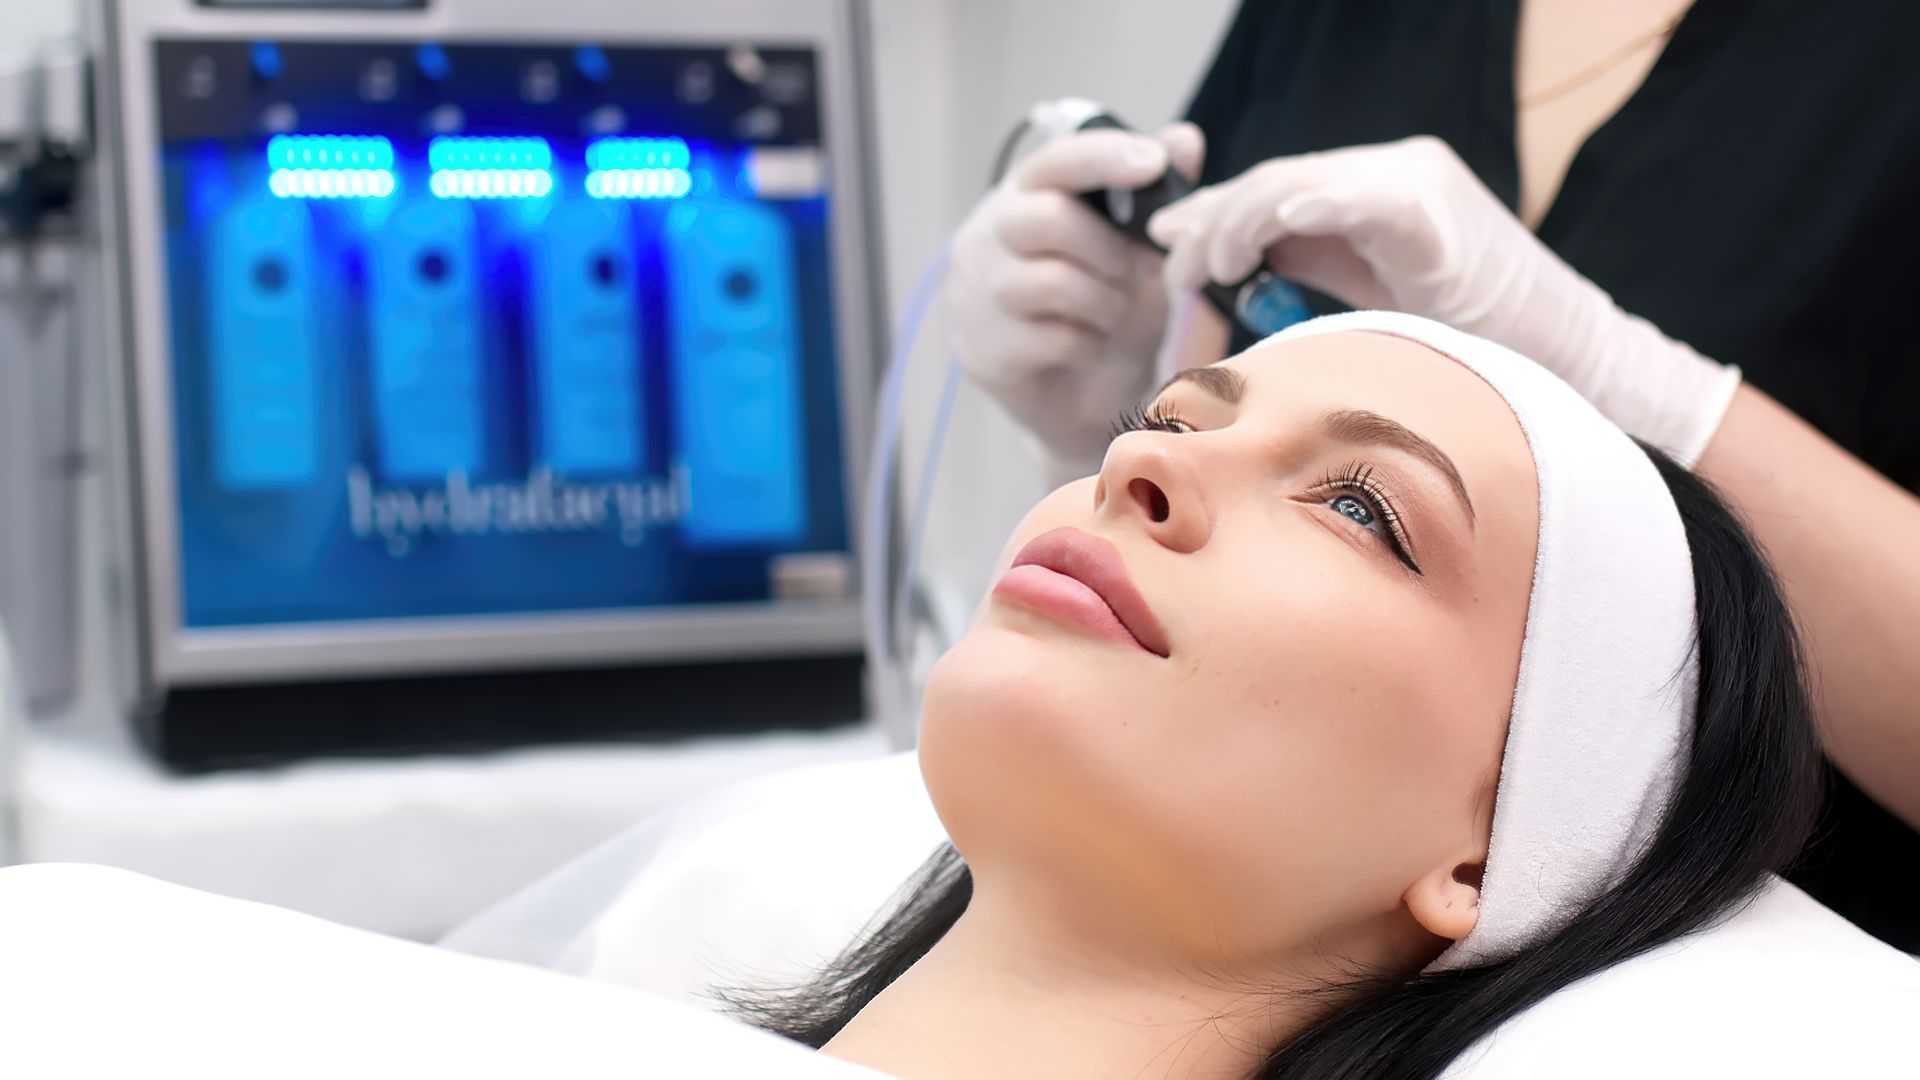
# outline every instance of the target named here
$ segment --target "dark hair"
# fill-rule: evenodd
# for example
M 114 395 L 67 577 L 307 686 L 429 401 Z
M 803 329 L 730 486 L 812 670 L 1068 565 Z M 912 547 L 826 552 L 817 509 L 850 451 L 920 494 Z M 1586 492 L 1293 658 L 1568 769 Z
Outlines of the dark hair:
M 1648 450 L 1678 507 L 1693 559 L 1699 671 L 1696 719 L 1686 771 L 1648 848 L 1620 883 L 1589 904 L 1566 928 L 1509 960 L 1467 970 L 1370 976 L 1340 989 L 1335 1009 L 1272 1052 L 1253 1074 L 1254 1078 L 1421 1078 L 1437 1076 L 1464 1050 L 1507 1020 L 1565 986 L 1707 925 L 1749 900 L 1769 872 L 1781 870 L 1798 854 L 1820 802 L 1819 753 L 1799 641 L 1779 587 L 1750 536 L 1708 485 L 1655 450 Z M 804 987 L 778 992 L 725 994 L 735 1012 L 757 1025 L 818 1048 L 939 941 L 966 908 L 972 892 L 971 874 L 955 849 L 946 844 L 908 884 L 899 908 Z

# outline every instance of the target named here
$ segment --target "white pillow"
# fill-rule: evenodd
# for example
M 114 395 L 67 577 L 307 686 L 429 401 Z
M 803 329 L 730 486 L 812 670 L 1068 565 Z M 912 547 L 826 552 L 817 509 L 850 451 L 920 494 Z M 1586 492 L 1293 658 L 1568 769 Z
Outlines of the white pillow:
M 725 1018 L 627 989 L 465 956 L 345 927 L 266 905 L 214 896 L 116 870 L 76 865 L 35 865 L 0 870 L 0 1075 L 23 1078 L 193 1077 L 199 1080 L 311 1077 L 320 1080 L 442 1077 L 487 1080 L 777 1076 L 826 1080 L 871 1080 L 883 1074 L 827 1057 Z
M 840 952 L 946 838 L 921 782 L 916 755 L 910 752 L 882 758 L 810 767 L 768 775 L 721 789 L 648 819 L 456 930 L 440 943 L 453 949 L 617 983 L 711 1007 L 710 988 L 750 981 L 765 985 L 803 980 Z
M 845 946 L 943 839 L 911 753 L 879 760 L 824 766 L 748 781 L 648 821 L 456 931 L 444 944 L 467 951 L 547 966 L 698 1003 L 713 985 L 799 980 Z M 1920 1077 L 1920 964 L 1859 931 L 1785 882 L 1776 882 L 1751 904 L 1719 925 L 1563 990 L 1505 1026 L 1454 1064 L 1448 1076 L 1476 1080 L 1687 1075 L 1805 1080 L 1809 1075 Z
M 1874 939 L 1785 881 L 1776 881 L 1752 903 L 1716 927 L 1691 935 L 1562 990 L 1502 1027 L 1448 1070 L 1448 1078 L 1616 1078 L 1632 1075 L 1804 1080 L 1810 1077 L 1920 1078 L 1920 962 Z

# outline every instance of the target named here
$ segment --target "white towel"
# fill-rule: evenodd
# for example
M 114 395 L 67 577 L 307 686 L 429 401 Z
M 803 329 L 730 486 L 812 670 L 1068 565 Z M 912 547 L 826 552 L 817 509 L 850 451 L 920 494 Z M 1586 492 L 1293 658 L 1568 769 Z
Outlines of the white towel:
M 1669 490 L 1644 452 L 1559 378 L 1510 350 L 1427 320 L 1396 313 L 1355 312 L 1299 323 L 1271 341 L 1358 330 L 1387 334 L 1425 345 L 1473 370 L 1505 399 L 1528 439 L 1538 475 L 1539 528 L 1534 577 L 1476 927 L 1444 953 L 1429 970 L 1478 966 L 1508 957 L 1562 929 L 1582 908 L 1624 877 L 1658 825 L 1691 742 L 1698 672 L 1690 549 Z

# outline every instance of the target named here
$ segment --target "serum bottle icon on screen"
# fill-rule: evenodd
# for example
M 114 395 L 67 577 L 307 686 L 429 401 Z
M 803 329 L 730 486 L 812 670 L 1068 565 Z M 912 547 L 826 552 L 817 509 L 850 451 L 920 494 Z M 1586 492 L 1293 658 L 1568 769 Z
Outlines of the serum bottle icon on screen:
M 319 467 L 318 394 L 311 224 L 306 207 L 276 199 L 260 199 L 237 204 L 218 219 L 210 261 L 209 364 L 212 387 L 214 467 L 219 486 L 232 491 L 268 490 L 305 484 L 315 480 Z
M 635 277 L 636 260 L 627 208 L 598 202 L 570 201 L 557 206 L 533 240 L 531 268 L 535 353 L 532 359 L 537 458 L 556 472 L 566 474 L 633 474 L 642 465 L 640 330 Z
M 746 201 L 690 200 L 674 206 L 668 215 L 664 249 L 669 276 L 676 457 L 687 468 L 689 511 L 681 526 L 684 539 L 695 546 L 781 545 L 799 541 L 807 527 L 800 403 L 799 343 L 791 236 L 786 222 L 774 211 Z
M 371 383 L 381 474 L 395 482 L 438 482 L 454 472 L 472 474 L 482 465 L 482 362 L 472 213 L 464 203 L 422 198 L 403 205 L 383 229 L 371 236 L 368 301 L 371 320 Z

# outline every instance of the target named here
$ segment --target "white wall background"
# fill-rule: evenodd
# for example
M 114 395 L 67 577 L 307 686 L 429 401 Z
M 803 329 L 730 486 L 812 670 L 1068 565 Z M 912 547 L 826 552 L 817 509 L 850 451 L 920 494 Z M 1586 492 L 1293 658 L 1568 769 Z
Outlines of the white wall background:
M 80 0 L 0 0 L 0 71 L 6 71 L 24 63 L 30 58 L 37 43 L 47 38 L 78 33 Z

